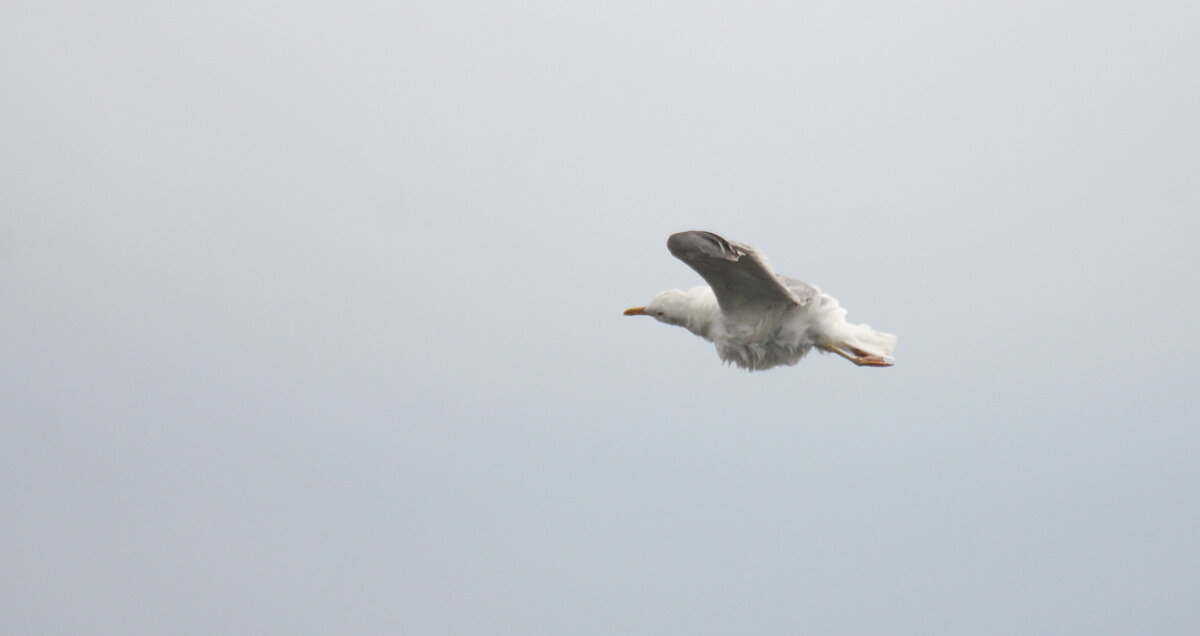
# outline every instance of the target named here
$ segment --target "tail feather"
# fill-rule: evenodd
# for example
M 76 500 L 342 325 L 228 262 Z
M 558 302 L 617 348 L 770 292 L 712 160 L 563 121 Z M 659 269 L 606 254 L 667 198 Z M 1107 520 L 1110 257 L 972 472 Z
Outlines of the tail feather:
M 866 324 L 854 324 L 846 321 L 847 311 L 840 306 L 837 300 L 830 296 L 823 294 L 816 314 L 818 327 L 827 342 L 831 344 L 841 344 L 875 356 L 889 356 L 896 344 L 898 338 L 894 335 L 876 331 Z
M 897 337 L 891 334 L 875 331 L 868 325 L 857 325 L 847 324 L 843 340 L 847 345 L 877 356 L 889 356 L 897 343 Z

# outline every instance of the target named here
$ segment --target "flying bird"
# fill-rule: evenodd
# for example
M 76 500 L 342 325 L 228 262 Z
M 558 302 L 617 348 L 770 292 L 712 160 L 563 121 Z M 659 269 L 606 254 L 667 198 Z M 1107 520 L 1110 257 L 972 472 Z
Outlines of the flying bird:
M 759 252 L 747 245 L 727 240 L 716 234 L 705 231 L 687 231 L 671 235 L 666 243 L 669 251 L 697 272 L 709 284 L 684 291 L 676 289 L 659 293 L 647 305 L 624 310 L 626 316 L 645 315 L 667 324 L 683 327 L 715 345 L 718 355 L 723 361 L 751 371 L 796 364 L 812 349 L 838 355 L 859 366 L 888 367 L 895 364 L 889 356 L 896 343 L 896 336 L 875 331 L 867 325 L 850 324 L 845 318 L 847 313 L 834 298 L 807 283 L 776 274 Z

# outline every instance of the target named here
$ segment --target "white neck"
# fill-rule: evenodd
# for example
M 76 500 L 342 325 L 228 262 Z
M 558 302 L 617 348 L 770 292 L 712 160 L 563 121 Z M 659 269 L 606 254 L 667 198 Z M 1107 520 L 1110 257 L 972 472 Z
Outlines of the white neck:
M 712 340 L 712 327 L 721 314 L 715 295 L 709 286 L 701 286 L 686 291 L 672 290 L 658 295 L 651 304 L 662 308 L 664 315 L 656 318 L 662 322 L 683 327 L 695 334 L 708 340 Z

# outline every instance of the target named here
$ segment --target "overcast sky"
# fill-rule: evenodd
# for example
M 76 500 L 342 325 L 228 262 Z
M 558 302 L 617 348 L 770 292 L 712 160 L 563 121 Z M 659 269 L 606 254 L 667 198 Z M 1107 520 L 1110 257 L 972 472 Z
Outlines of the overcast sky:
M 76 3 L 7 1 L 0 25 L 0 626 L 4 634 L 295 634 L 532 635 L 915 634 L 1200 634 L 1200 302 L 1200 10 L 1195 2 L 676 2 Z M 895 368 L 870 370 L 817 354 L 797 366 L 750 374 L 721 365 L 712 346 L 680 329 L 620 314 L 662 290 L 701 282 L 664 249 L 668 233 L 701 228 L 761 247 L 779 272 L 820 285 L 861 321 L 899 336 Z

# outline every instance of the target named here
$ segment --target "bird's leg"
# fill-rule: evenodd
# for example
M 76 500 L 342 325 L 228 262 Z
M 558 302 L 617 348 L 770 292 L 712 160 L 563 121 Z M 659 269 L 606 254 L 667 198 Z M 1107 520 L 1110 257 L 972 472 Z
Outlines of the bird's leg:
M 826 345 L 824 349 L 834 353 L 850 361 L 858 366 L 889 367 L 895 364 L 879 356 L 868 355 L 867 353 L 856 348 L 849 347 L 855 355 L 852 355 L 833 345 Z
M 852 362 L 857 363 L 858 358 L 849 354 L 837 347 L 830 345 L 822 347 L 827 351 L 834 353 Z

